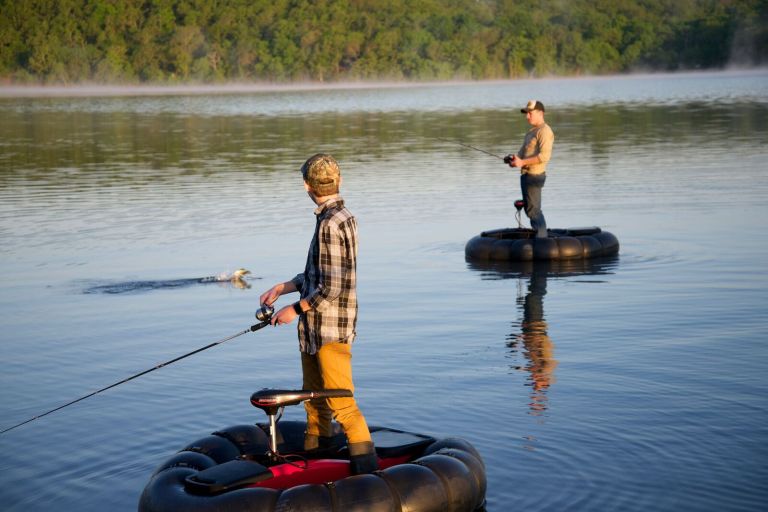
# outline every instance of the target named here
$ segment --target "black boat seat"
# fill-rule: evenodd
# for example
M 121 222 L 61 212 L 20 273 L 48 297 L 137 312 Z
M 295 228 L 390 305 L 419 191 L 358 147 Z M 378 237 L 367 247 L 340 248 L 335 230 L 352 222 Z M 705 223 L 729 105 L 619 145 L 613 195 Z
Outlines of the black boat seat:
M 285 406 L 296 405 L 302 402 L 316 398 L 352 397 L 353 393 L 347 389 L 306 390 L 290 390 L 270 389 L 266 388 L 252 394 L 251 399 L 252 405 L 265 411 L 270 414 L 277 409 Z
M 194 474 L 185 477 L 185 489 L 191 493 L 208 496 L 243 487 L 253 483 L 259 482 L 273 477 L 272 472 L 266 467 L 256 462 L 239 459 L 235 459 L 209 468 Z

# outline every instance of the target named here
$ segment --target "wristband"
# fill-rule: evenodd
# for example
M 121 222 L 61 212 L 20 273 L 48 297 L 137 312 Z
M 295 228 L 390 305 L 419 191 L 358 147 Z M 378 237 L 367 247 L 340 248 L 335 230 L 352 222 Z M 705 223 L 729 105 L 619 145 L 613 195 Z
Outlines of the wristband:
M 292 305 L 294 311 L 299 315 L 303 314 L 303 311 L 301 307 L 300 300 Z

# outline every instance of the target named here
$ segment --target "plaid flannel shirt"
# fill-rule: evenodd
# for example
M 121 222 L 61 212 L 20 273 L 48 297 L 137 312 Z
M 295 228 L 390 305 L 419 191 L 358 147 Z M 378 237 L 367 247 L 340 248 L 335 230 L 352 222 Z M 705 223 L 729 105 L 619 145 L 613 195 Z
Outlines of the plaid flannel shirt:
M 354 340 L 358 308 L 356 292 L 357 227 L 356 219 L 344 206 L 344 201 L 339 195 L 320 205 L 315 209 L 316 221 L 315 232 L 309 249 L 304 272 L 293 278 L 293 282 L 302 297 L 311 307 L 299 317 L 298 332 L 301 351 L 312 355 L 325 343 L 337 342 L 350 343 Z

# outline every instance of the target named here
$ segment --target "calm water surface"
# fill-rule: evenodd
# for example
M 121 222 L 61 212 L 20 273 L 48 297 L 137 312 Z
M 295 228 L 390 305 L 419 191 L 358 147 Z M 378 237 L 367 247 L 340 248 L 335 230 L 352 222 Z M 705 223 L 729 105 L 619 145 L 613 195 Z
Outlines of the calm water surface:
M 0 98 L 0 427 L 4 428 L 248 327 L 262 290 L 301 271 L 313 226 L 312 204 L 304 194 L 297 169 L 308 156 L 321 150 L 338 156 L 344 171 L 344 195 L 360 226 L 359 290 L 361 304 L 355 365 L 358 399 L 370 423 L 470 440 L 481 451 L 488 468 L 488 509 L 553 511 L 644 510 L 757 511 L 768 501 L 768 268 L 765 222 L 768 217 L 768 72 L 462 84 L 437 86 L 148 97 Z M 132 510 L 154 467 L 184 444 L 224 426 L 264 420 L 247 400 L 257 388 L 301 385 L 295 326 L 249 334 L 0 435 L 3 510 Z M 557 139 L 544 193 L 544 210 L 551 227 L 599 225 L 622 241 L 619 258 L 570 265 L 478 266 L 464 261 L 465 242 L 481 230 L 516 225 L 512 201 L 519 196 L 518 177 L 497 159 L 450 142 L 461 141 L 501 155 L 517 149 L 527 125 L 517 109 L 531 97 L 543 99 Z M 161 283 L 211 275 L 241 267 L 253 271 L 250 289 L 214 284 L 163 287 Z M 292 408 L 285 417 L 302 419 L 302 409 Z

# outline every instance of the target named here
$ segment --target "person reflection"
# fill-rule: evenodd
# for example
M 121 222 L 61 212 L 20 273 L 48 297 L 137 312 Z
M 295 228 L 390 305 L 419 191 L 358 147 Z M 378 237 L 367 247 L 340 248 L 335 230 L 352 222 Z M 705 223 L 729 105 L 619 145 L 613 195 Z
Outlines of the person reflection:
M 548 279 L 576 279 L 582 276 L 606 274 L 612 273 L 618 261 L 617 257 L 596 260 L 581 260 L 558 262 L 540 261 L 497 263 L 485 263 L 468 261 L 469 268 L 480 271 L 482 279 L 514 279 L 518 281 L 518 295 L 516 300 L 518 311 L 522 310 L 522 319 L 513 323 L 514 331 L 507 336 L 506 344 L 517 360 L 521 354 L 524 363 L 511 368 L 526 372 L 526 385 L 531 387 L 529 406 L 530 414 L 540 416 L 548 410 L 548 394 L 556 379 L 555 371 L 559 365 L 555 355 L 555 345 L 549 334 L 549 328 L 544 309 L 544 298 L 547 293 Z
M 544 413 L 547 408 L 547 391 L 555 381 L 554 371 L 558 363 L 554 356 L 554 345 L 548 333 L 548 327 L 545 318 L 543 305 L 547 286 L 547 269 L 534 265 L 532 271 L 528 277 L 527 292 L 523 297 L 518 297 L 517 303 L 522 306 L 523 315 L 519 332 L 513 332 L 510 336 L 507 345 L 514 352 L 521 353 L 526 360 L 525 365 L 516 369 L 526 370 L 528 383 L 531 387 L 530 402 L 530 414 L 537 415 Z

